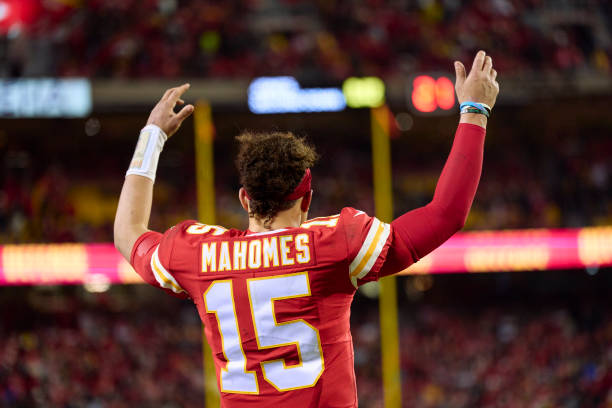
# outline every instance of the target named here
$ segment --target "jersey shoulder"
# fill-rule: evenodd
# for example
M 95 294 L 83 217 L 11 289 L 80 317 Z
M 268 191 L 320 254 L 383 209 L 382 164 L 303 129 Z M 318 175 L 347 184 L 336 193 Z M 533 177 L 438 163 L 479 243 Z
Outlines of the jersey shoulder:
M 311 230 L 322 232 L 320 231 L 334 232 L 339 228 L 341 229 L 347 225 L 354 225 L 366 222 L 367 215 L 362 211 L 349 207 L 344 207 L 340 213 L 334 215 L 314 218 L 306 221 L 299 227 Z M 365 216 L 365 218 L 360 216 Z
M 355 287 L 369 279 L 377 279 L 377 274 L 385 260 L 387 252 L 392 240 L 391 227 L 390 225 L 381 221 L 375 217 L 370 216 L 364 212 L 353 208 L 344 208 L 341 213 L 339 224 L 343 230 L 346 242 L 349 262 L 349 272 L 351 282 Z
M 349 260 L 355 246 L 362 242 L 371 226 L 373 218 L 368 216 L 365 212 L 349 207 L 344 207 L 339 214 L 311 219 L 303 223 L 300 228 L 309 230 L 313 233 L 315 241 L 319 250 L 324 250 L 327 255 L 325 258 L 337 262 L 341 260 Z
M 246 232 L 236 229 L 229 229 L 222 226 L 202 223 L 195 220 L 186 220 L 174 226 L 175 232 L 175 239 L 180 241 L 195 242 L 201 242 L 207 240 L 219 239 L 221 238 L 226 239 L 234 237 L 244 236 Z

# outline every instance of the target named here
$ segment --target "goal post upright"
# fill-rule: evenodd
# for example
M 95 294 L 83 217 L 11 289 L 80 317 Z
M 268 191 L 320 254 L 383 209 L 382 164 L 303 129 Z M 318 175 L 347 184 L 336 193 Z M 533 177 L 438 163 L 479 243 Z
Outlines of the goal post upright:
M 195 106 L 194 115 L 195 147 L 196 184 L 197 192 L 198 219 L 207 224 L 215 224 L 215 202 L 213 146 L 214 140 L 214 128 L 210 104 L 205 101 L 198 101 Z M 220 399 L 217 384 L 215 369 L 211 350 L 204 333 L 204 326 L 202 327 L 203 376 L 204 380 L 205 408 L 216 408 L 220 406 Z
M 380 321 L 380 337 L 384 401 L 384 408 L 401 408 L 401 384 L 399 342 L 396 279 L 395 275 L 380 279 L 379 307 Z M 391 222 L 393 218 L 391 172 L 390 129 L 390 112 L 388 106 L 384 105 L 370 110 L 371 126 L 374 199 L 376 217 L 385 222 Z

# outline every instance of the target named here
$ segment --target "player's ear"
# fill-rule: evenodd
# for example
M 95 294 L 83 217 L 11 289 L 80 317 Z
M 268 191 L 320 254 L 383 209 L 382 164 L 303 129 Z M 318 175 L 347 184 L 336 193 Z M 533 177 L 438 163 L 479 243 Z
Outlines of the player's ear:
M 311 190 L 303 196 L 301 204 L 301 211 L 304 212 L 308 212 L 310 205 L 311 205 L 313 190 Z
M 245 189 L 243 188 L 245 187 L 241 187 L 239 190 L 239 200 L 244 210 L 248 213 L 249 211 L 249 199 L 247 198 L 247 194 Z

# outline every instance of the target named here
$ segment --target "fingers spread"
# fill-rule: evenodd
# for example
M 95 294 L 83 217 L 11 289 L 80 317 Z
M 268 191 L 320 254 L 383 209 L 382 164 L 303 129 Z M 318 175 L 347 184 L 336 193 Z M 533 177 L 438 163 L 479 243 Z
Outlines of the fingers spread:
M 465 80 L 466 78 L 466 71 L 464 66 L 461 62 L 457 61 L 456 61 L 454 65 L 455 66 L 456 78 L 455 85 L 457 86 L 461 86 Z
M 189 116 L 193 113 L 194 109 L 193 105 L 190 104 L 185 106 L 176 114 L 176 119 L 178 120 L 179 124 Z
M 172 106 L 181 100 L 180 97 L 190 88 L 190 84 L 186 83 L 178 87 L 174 87 L 167 90 L 166 91 L 163 96 L 162 99 L 172 104 Z
M 492 59 L 490 56 L 486 56 L 483 68 L 483 72 L 486 74 L 490 74 L 490 72 L 492 68 L 493 62 L 492 64 Z
M 176 88 L 172 96 L 176 98 L 175 100 L 179 100 L 182 95 L 190 88 L 190 84 L 188 83 L 187 83 Z
M 169 88 L 171 89 L 167 89 L 161 99 L 162 100 L 166 100 L 168 99 L 170 94 L 174 89 L 175 88 Z
M 472 69 L 472 70 L 481 71 L 483 68 L 485 60 L 486 55 L 485 51 L 482 51 L 482 50 L 477 53 L 473 62 Z

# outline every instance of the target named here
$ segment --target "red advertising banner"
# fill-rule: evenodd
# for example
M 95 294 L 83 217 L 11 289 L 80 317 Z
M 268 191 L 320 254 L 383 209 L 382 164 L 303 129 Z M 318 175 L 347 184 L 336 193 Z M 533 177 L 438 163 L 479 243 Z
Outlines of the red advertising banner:
M 587 228 L 550 230 L 543 229 L 469 232 L 458 233 L 443 245 L 406 270 L 401 274 L 524 271 L 566 269 L 588 267 L 612 266 L 612 226 Z M 32 244 L 0 246 L 0 285 L 82 284 L 91 283 L 138 283 L 143 281 L 116 250 L 112 244 L 72 244 Z
M 541 229 L 473 232 L 457 234 L 440 247 L 403 272 L 405 274 L 432 273 L 491 272 L 526 271 L 564 269 L 598 266 L 612 266 L 612 227 L 595 227 L 593 228 L 549 230 Z

